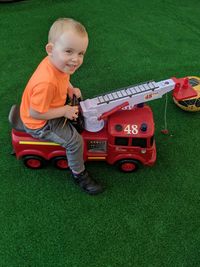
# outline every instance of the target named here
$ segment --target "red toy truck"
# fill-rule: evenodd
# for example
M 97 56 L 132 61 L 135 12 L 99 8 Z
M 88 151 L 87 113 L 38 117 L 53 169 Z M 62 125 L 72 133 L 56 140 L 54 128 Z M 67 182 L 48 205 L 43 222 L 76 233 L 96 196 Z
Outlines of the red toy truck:
M 181 79 L 174 78 L 158 82 L 152 81 L 124 88 L 114 91 L 80 102 L 80 112 L 84 119 L 84 128 L 81 134 L 84 141 L 84 161 L 97 161 L 101 160 L 105 161 L 109 164 L 116 164 L 121 171 L 128 172 L 137 171 L 139 164 L 151 166 L 156 162 L 156 148 L 154 136 L 154 122 L 151 108 L 143 103 L 151 100 L 162 97 L 163 94 L 173 90 L 173 97 L 179 100 L 197 95 L 190 85 L 187 78 Z M 49 161 L 58 168 L 63 169 L 69 168 L 68 167 L 65 149 L 56 143 L 35 139 L 25 132 L 19 115 L 19 108 L 15 104 L 11 109 L 9 116 L 9 120 L 12 126 L 12 142 L 14 153 L 18 159 L 22 159 L 25 165 L 30 168 L 35 169 L 41 168 Z

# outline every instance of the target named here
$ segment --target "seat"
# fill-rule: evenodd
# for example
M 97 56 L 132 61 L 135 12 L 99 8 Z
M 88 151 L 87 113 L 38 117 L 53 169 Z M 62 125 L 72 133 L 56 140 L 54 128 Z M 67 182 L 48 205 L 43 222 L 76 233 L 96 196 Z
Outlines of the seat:
M 25 132 L 25 130 L 22 122 L 20 116 L 20 110 L 19 106 L 17 106 L 16 104 L 12 106 L 9 113 L 8 119 L 13 129 L 14 128 L 16 130 Z

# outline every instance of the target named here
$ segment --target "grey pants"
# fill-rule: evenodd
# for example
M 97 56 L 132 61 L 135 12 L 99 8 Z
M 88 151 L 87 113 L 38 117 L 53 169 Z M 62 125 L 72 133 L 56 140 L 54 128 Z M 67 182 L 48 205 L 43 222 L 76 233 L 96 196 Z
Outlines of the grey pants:
M 51 141 L 60 144 L 61 146 L 66 148 L 66 154 L 69 166 L 72 171 L 78 173 L 82 172 L 85 168 L 83 158 L 83 141 L 82 137 L 73 126 L 68 122 L 66 123 L 64 127 L 63 126 L 65 118 L 61 117 L 63 118 L 54 119 L 47 121 L 46 125 L 44 127 L 37 129 L 30 129 L 24 126 L 25 129 L 27 133 L 36 138 L 38 138 L 42 140 Z

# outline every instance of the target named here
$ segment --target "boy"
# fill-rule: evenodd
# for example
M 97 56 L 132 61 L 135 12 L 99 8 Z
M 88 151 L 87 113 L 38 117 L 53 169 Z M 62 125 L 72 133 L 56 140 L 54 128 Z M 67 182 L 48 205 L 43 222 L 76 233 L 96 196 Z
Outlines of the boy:
M 45 140 L 49 140 L 57 143 L 66 148 L 66 152 L 68 163 L 72 173 L 73 180 L 86 192 L 93 195 L 97 194 L 103 191 L 102 186 L 89 176 L 88 172 L 85 169 L 83 158 L 83 140 L 74 127 L 69 123 L 64 123 L 66 119 L 75 120 L 78 116 L 78 106 L 70 106 L 65 104 L 67 94 L 71 99 L 74 93 L 77 98 L 81 97 L 81 93 L 79 89 L 72 86 L 70 82 L 70 76 L 82 65 L 84 57 L 88 44 L 88 35 L 84 26 L 80 23 L 72 19 L 66 18 L 62 18 L 55 21 L 51 27 L 49 32 L 48 41 L 46 48 L 47 55 L 39 65 L 30 79 L 24 91 L 20 107 L 20 115 L 26 131 L 34 137 Z

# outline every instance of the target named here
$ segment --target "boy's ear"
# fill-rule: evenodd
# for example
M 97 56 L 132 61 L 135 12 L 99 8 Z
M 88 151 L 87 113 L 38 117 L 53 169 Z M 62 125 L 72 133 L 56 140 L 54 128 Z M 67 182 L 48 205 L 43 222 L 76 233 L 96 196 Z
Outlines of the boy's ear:
M 49 56 L 51 56 L 52 55 L 53 45 L 52 43 L 48 43 L 45 48 L 46 48 L 46 51 Z

